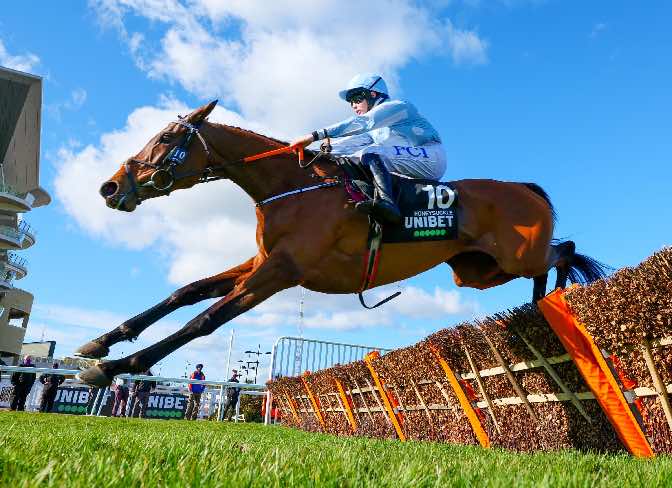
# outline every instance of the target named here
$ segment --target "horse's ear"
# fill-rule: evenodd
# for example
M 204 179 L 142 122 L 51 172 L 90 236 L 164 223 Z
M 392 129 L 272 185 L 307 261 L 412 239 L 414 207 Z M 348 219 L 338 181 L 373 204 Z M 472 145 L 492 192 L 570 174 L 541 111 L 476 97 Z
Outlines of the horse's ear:
M 202 122 L 212 111 L 217 104 L 218 100 L 214 100 L 214 101 L 202 106 L 195 110 L 188 116 L 188 120 L 193 124 L 197 124 Z

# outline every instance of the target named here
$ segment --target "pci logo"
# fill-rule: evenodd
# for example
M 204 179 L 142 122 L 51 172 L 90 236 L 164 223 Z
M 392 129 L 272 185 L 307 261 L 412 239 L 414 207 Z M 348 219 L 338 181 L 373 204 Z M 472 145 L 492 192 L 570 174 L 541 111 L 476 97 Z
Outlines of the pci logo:
M 395 145 L 394 148 L 397 156 L 403 156 L 405 152 L 408 155 L 412 157 L 417 158 L 421 157 L 427 159 L 429 158 L 428 154 L 425 148 L 421 147 L 411 146 L 399 146 Z

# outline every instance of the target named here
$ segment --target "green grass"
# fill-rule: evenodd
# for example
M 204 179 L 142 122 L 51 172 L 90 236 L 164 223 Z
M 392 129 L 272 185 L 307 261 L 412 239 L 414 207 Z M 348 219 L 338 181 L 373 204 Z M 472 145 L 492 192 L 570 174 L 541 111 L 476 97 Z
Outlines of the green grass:
M 521 454 L 500 450 L 429 443 L 340 438 L 254 424 L 248 424 L 78 417 L 74 416 L 2 412 L 0 416 L 0 487 L 36 486 L 98 487 L 161 486 L 380 486 L 640 486 L 645 487 L 672 486 L 672 457 L 661 457 L 651 460 L 638 460 L 625 455 L 611 456 L 568 451 L 557 453 Z

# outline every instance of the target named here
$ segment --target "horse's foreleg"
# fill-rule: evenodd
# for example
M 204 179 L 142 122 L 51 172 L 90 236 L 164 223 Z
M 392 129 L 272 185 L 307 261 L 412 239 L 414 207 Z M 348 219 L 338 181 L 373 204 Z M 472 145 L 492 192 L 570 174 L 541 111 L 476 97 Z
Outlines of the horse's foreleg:
M 242 264 L 222 273 L 192 283 L 177 290 L 160 303 L 128 320 L 113 330 L 81 346 L 75 353 L 76 355 L 89 358 L 103 358 L 109 353 L 109 346 L 125 340 L 132 340 L 148 327 L 162 318 L 183 306 L 192 305 L 206 299 L 224 296 L 231 292 L 241 278 L 252 270 L 254 257 Z
M 299 273 L 289 258 L 271 255 L 267 260 L 243 278 L 227 296 L 187 323 L 182 329 L 153 345 L 125 358 L 102 363 L 81 373 L 78 378 L 91 385 L 100 386 L 110 385 L 113 376 L 124 373 L 141 373 L 168 355 L 196 338 L 210 334 L 223 324 L 255 306 L 281 290 L 294 286 L 300 282 Z

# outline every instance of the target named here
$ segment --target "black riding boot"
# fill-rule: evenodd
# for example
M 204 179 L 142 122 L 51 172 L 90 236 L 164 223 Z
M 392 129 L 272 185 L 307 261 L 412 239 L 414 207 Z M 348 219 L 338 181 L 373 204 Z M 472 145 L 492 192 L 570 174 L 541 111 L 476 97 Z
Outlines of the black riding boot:
M 361 202 L 356 205 L 357 210 L 373 216 L 378 221 L 382 223 L 399 224 L 402 219 L 401 213 L 392 196 L 392 179 L 390 174 L 383 162 L 377 155 L 371 154 L 366 154 L 362 161 L 366 164 L 372 173 L 375 189 L 375 196 L 373 200 Z

